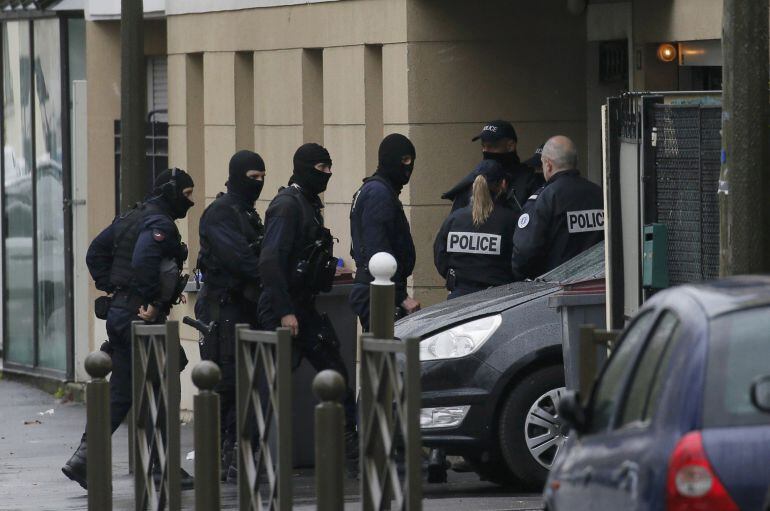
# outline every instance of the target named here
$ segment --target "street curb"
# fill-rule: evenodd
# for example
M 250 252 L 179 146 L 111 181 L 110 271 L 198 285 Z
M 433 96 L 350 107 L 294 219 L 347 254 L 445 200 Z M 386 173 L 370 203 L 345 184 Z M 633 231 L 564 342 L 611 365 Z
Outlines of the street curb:
M 38 389 L 64 401 L 85 402 L 85 385 L 80 383 L 70 382 L 40 375 L 34 375 L 3 369 L 0 372 L 0 379 L 4 379 L 20 383 Z

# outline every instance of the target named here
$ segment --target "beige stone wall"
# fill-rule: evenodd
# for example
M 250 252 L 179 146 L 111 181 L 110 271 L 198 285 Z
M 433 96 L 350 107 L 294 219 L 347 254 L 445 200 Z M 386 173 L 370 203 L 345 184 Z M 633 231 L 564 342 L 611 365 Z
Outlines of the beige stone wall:
M 585 147 L 586 137 L 585 20 L 569 15 L 563 1 L 515 2 L 496 0 L 483 2 L 414 0 L 409 2 L 407 55 L 409 75 L 408 116 L 409 132 L 418 150 L 417 165 L 406 196 L 415 243 L 418 248 L 418 264 L 413 279 L 418 299 L 430 303 L 445 298 L 446 292 L 432 262 L 432 245 L 436 232 L 449 210 L 449 203 L 439 196 L 470 170 L 481 158 L 479 145 L 470 141 L 486 121 L 499 118 L 511 120 L 519 136 L 519 154 L 524 160 L 549 136 L 561 133 L 572 137 L 581 149 Z

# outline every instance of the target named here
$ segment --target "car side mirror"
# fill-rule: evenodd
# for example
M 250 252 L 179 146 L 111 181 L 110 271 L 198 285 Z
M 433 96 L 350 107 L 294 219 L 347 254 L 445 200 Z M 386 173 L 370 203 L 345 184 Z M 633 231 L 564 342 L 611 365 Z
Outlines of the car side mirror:
M 770 413 L 770 375 L 762 376 L 754 380 L 750 388 L 751 401 L 754 406 L 761 411 Z
M 558 407 L 558 412 L 560 416 L 569 427 L 579 435 L 585 432 L 587 427 L 586 410 L 580 401 L 579 392 L 567 390 L 561 397 Z

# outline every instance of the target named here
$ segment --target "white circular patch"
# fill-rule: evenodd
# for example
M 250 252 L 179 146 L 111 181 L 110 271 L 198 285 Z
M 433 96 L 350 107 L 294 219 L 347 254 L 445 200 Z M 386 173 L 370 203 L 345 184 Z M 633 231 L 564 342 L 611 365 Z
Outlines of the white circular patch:
M 521 228 L 525 228 L 528 224 L 530 219 L 529 214 L 525 213 L 519 217 L 518 222 L 518 227 Z

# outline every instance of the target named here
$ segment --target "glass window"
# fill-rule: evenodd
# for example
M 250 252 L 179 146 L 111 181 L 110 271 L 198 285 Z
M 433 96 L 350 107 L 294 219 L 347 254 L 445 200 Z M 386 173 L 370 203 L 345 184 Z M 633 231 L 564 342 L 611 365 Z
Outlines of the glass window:
M 709 397 L 704 402 L 704 427 L 727 427 L 770 423 L 770 415 L 761 412 L 752 405 L 750 398 L 750 386 L 757 377 L 770 374 L 770 307 L 759 307 L 731 313 L 717 318 L 711 322 L 705 394 Z
M 622 418 L 620 424 L 624 425 L 632 422 L 645 420 L 650 417 L 646 412 L 647 407 L 654 409 L 661 389 L 659 374 L 661 369 L 668 360 L 667 355 L 670 351 L 671 342 L 668 341 L 673 337 L 679 322 L 675 315 L 670 312 L 665 312 L 658 321 L 651 336 L 645 346 L 644 351 L 637 366 L 628 392 L 625 397 Z M 653 386 L 657 387 L 655 393 L 650 392 Z
M 589 431 L 594 433 L 604 430 L 609 426 L 619 390 L 641 342 L 645 339 L 653 314 L 649 310 L 641 313 L 627 329 L 607 364 L 595 389 L 592 398 Z
M 36 170 L 37 254 L 38 322 L 39 365 L 48 368 L 66 370 L 66 346 L 67 336 L 65 280 L 65 236 L 64 221 L 62 115 L 61 92 L 62 88 L 59 19 L 34 20 L 34 93 Z
M 6 231 L 4 242 L 5 272 L 5 309 L 6 359 L 17 364 L 34 365 L 34 310 L 34 245 L 33 184 L 32 101 L 32 79 L 30 45 L 30 23 L 26 21 L 10 21 L 3 24 L 2 34 L 3 56 L 3 78 L 4 114 L 3 118 L 4 148 L 3 154 L 4 168 L 4 204 Z

